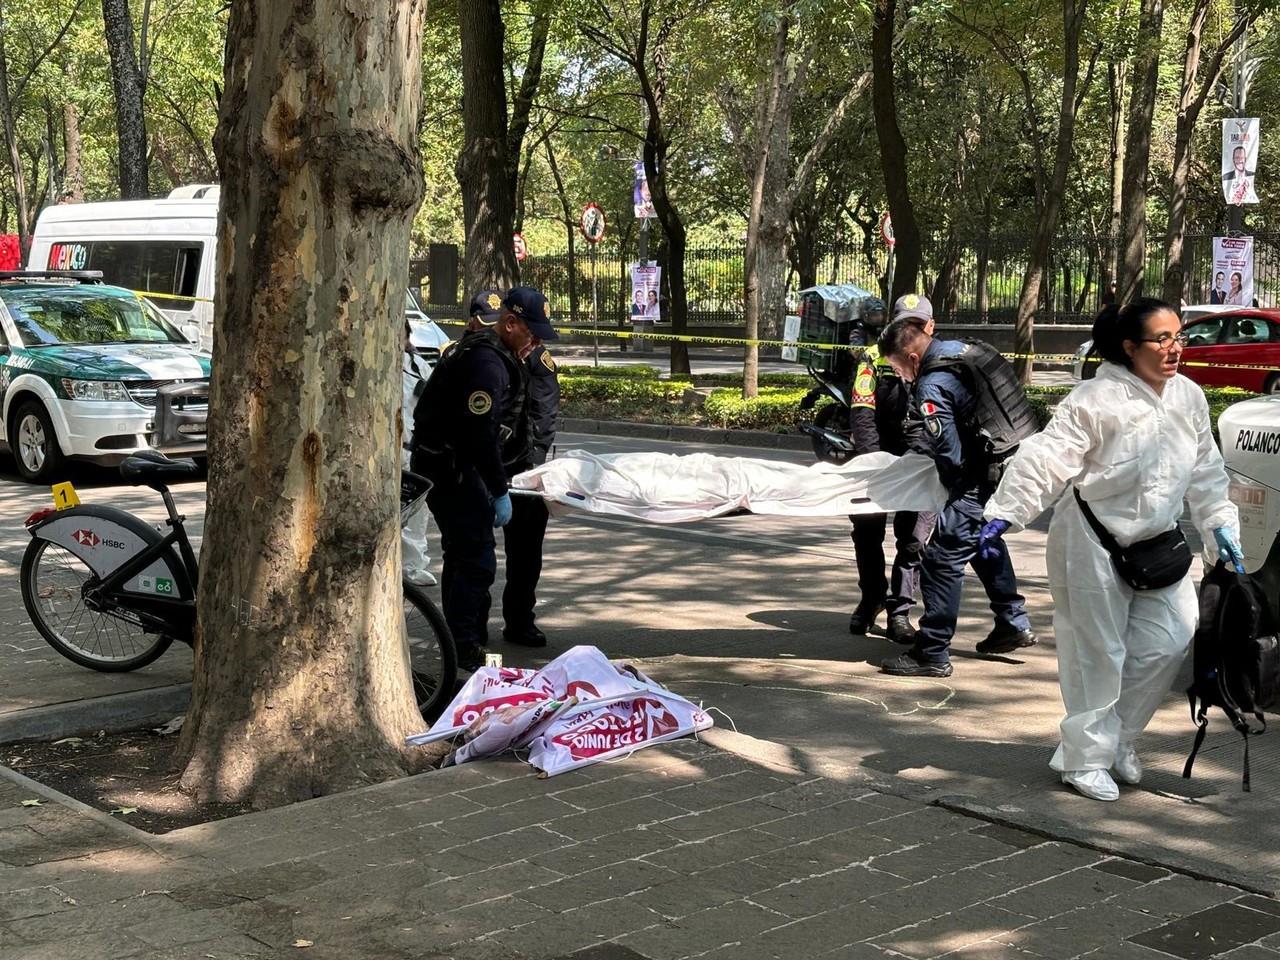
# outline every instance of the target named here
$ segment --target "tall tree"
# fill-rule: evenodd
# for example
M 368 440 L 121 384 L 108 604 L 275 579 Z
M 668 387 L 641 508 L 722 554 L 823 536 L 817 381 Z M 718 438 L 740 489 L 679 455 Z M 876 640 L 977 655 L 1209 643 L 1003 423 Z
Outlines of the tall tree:
M 520 159 L 531 110 L 539 86 L 550 18 L 549 3 L 541 0 L 536 4 L 527 59 L 508 122 L 507 93 L 503 65 L 506 61 L 505 40 L 506 33 L 499 0 L 458 0 L 462 55 L 463 101 L 463 144 L 455 169 L 461 189 L 466 236 L 464 275 L 467 291 L 491 287 L 505 290 L 519 282 L 519 267 L 513 244 Z
M 991 23 L 969 16 L 984 13 L 966 7 L 963 16 L 951 11 L 947 16 L 985 40 L 1016 76 L 1023 94 L 1027 131 L 1032 149 L 1035 192 L 1036 221 L 1021 285 L 1015 322 L 1015 366 L 1025 383 L 1030 380 L 1034 350 L 1034 324 L 1050 265 L 1052 246 L 1064 200 L 1074 147 L 1074 138 L 1077 115 L 1091 80 L 1100 50 L 1095 47 L 1083 80 L 1080 76 L 1082 39 L 1090 0 L 1061 0 L 1062 22 L 1062 49 L 1056 131 L 1046 131 L 1041 117 L 1036 97 L 1041 85 L 1033 69 L 1031 53 L 1043 46 L 1029 41 L 1028 31 L 1043 29 L 1041 19 L 1022 9 L 1011 22 L 1000 20 Z
M 1186 32 L 1169 194 L 1168 219 L 1165 240 L 1165 264 L 1162 296 L 1165 301 L 1177 305 L 1184 295 L 1185 277 L 1183 253 L 1187 216 L 1187 195 L 1193 156 L 1195 126 L 1206 101 L 1221 75 L 1228 51 L 1269 5 L 1265 2 L 1239 3 L 1231 26 L 1211 52 L 1200 78 L 1203 33 L 1211 4 L 1209 0 L 1195 0 Z
M 875 0 L 871 40 L 873 106 L 887 201 L 895 238 L 895 269 L 890 301 L 903 294 L 916 290 L 922 254 L 922 242 L 911 197 L 907 163 L 907 145 L 898 121 L 894 68 L 894 41 L 897 0 Z
M 316 796 L 412 770 L 423 759 L 404 746 L 404 736 L 423 726 L 414 704 L 404 639 L 398 507 L 399 357 L 410 223 L 423 191 L 418 135 L 423 0 L 314 0 L 306 4 L 237 0 L 230 10 L 222 98 L 215 144 L 223 189 L 220 213 L 214 371 L 211 387 L 208 508 L 202 556 L 192 700 L 182 738 L 183 788 L 204 801 L 246 801 L 261 806 Z
M 150 14 L 151 0 L 145 0 L 142 18 L 140 53 L 135 51 L 133 21 L 127 0 L 101 0 L 107 47 L 110 58 L 118 138 L 118 180 L 121 199 L 146 198 L 149 194 L 148 143 L 144 107 L 148 66 L 147 31 Z
M 1121 209 L 1120 244 L 1117 283 L 1117 302 L 1126 303 L 1142 295 L 1146 261 L 1147 203 L 1147 182 L 1153 120 L 1157 91 L 1164 9 L 1164 0 L 1142 0 L 1137 42 L 1132 61 L 1132 75 L 1123 166 L 1125 187 Z

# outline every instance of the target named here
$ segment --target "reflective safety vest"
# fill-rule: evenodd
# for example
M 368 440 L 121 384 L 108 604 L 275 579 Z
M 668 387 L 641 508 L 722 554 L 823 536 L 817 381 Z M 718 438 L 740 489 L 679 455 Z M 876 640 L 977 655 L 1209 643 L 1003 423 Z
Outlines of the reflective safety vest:
M 958 354 L 942 357 L 932 357 L 918 370 L 917 379 L 935 370 L 949 370 L 959 377 L 974 395 L 974 408 L 969 426 L 985 439 L 988 454 L 997 461 L 1011 454 L 1022 441 L 1039 431 L 1039 422 L 1012 365 L 993 347 L 982 341 L 966 340 L 964 349 Z

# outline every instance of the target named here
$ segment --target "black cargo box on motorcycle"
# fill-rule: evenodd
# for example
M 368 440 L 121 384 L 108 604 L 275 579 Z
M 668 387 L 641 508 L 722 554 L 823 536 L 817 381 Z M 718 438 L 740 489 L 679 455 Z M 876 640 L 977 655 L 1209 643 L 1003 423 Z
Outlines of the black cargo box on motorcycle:
M 848 345 L 853 324 L 860 319 L 865 302 L 875 296 L 871 292 L 852 284 L 820 285 L 800 291 L 800 326 L 797 359 L 817 371 L 834 372 L 840 364 L 840 355 L 848 352 L 807 345 Z

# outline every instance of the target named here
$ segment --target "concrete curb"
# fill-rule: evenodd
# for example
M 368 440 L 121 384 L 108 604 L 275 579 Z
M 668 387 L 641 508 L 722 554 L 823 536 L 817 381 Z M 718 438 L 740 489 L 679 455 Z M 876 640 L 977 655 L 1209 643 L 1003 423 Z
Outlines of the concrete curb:
M 101 730 L 120 730 L 164 723 L 173 717 L 185 713 L 190 700 L 191 685 L 186 683 L 26 709 L 0 718 L 0 742 L 28 739 L 52 739 Z
M 760 448 L 811 451 L 812 445 L 808 437 L 798 434 L 726 429 L 704 427 L 568 418 L 563 418 L 559 429 L 563 432 L 591 434 L 607 436 Z

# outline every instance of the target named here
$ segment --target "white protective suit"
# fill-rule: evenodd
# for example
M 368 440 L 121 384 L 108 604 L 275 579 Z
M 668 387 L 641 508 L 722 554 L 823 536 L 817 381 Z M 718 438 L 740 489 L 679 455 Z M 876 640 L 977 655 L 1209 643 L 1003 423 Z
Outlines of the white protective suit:
M 1119 744 L 1132 742 L 1145 728 L 1172 683 L 1190 641 L 1197 616 L 1196 594 L 1190 575 L 1168 588 L 1137 592 L 1121 579 L 1072 496 L 1074 485 L 1102 524 L 1123 547 L 1173 529 L 1182 514 L 1184 497 L 1204 543 L 1213 545 L 1215 527 L 1238 529 L 1238 510 L 1227 498 L 1228 479 L 1213 434 L 1202 388 L 1179 374 L 1166 383 L 1161 395 L 1120 364 L 1103 362 L 1094 380 L 1081 383 L 1061 402 L 1046 430 L 1021 443 L 984 515 L 1009 521 L 1015 529 L 1026 526 L 1051 505 L 1055 506 L 1046 548 L 1065 719 L 1060 724 L 1061 742 L 1049 765 L 1056 771 L 1106 770 L 1113 765 Z
M 402 567 L 405 578 L 418 585 L 436 583 L 429 569 L 427 533 L 429 511 L 424 501 L 416 506 L 402 526 Z M 401 447 L 402 468 L 409 469 L 410 454 L 408 445 L 411 435 L 416 405 L 422 386 L 431 372 L 430 367 L 417 355 L 404 352 L 402 356 L 402 410 L 403 432 Z

